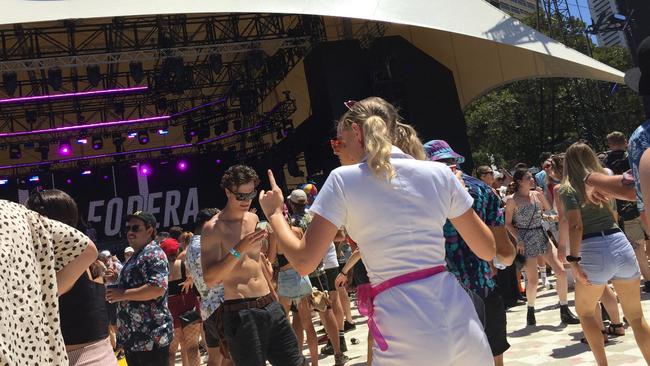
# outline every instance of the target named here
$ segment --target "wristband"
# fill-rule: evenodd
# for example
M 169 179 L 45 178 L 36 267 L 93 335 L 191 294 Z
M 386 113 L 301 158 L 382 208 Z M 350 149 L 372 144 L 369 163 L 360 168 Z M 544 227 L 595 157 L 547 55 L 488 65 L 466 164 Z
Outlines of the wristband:
M 229 253 L 235 257 L 236 259 L 240 259 L 241 258 L 241 254 L 236 249 L 232 248 L 229 251 Z
M 573 262 L 577 263 L 581 261 L 581 257 L 580 256 L 576 257 L 569 255 L 567 257 L 566 255 L 566 260 L 571 263 Z
M 343 271 L 342 271 L 339 273 L 347 277 L 349 275 Z

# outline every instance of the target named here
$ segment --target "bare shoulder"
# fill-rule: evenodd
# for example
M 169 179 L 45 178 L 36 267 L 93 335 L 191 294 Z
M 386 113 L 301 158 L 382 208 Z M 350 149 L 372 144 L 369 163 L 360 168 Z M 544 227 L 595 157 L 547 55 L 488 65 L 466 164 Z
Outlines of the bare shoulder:
M 257 214 L 251 212 L 247 212 L 244 217 L 245 219 L 245 221 L 254 222 L 252 223 L 257 224 L 260 220 Z
M 219 215 L 217 214 L 204 224 L 201 235 L 202 235 L 202 238 L 209 239 L 215 239 L 221 234 Z

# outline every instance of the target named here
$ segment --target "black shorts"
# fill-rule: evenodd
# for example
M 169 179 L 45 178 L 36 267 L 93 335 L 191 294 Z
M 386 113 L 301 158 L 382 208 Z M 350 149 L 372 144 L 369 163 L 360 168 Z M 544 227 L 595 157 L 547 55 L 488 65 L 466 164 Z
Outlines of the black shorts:
M 211 348 L 215 348 L 220 346 L 220 340 L 218 335 L 217 314 L 217 309 L 203 322 L 203 327 L 205 335 L 205 340 L 207 347 Z
M 337 267 L 326 269 L 324 274 L 322 274 L 318 277 L 310 278 L 311 283 L 313 287 L 315 287 L 320 291 L 336 291 L 335 280 L 339 273 L 339 268 Z
M 503 354 L 511 347 L 507 340 L 506 319 L 506 311 L 502 297 L 498 292 L 493 291 L 487 298 L 483 299 L 485 307 L 485 332 L 489 342 L 493 355 L 496 356 Z
M 305 361 L 297 342 L 296 336 L 280 304 L 274 301 L 261 309 L 255 308 L 247 309 L 234 312 L 222 312 L 224 332 L 233 361 L 238 366 L 256 366 L 265 365 L 267 360 L 274 366 L 302 366 Z
M 354 266 L 352 270 L 353 272 L 353 282 L 355 286 L 366 284 L 370 282 L 368 276 L 366 268 L 362 260 L 359 260 Z

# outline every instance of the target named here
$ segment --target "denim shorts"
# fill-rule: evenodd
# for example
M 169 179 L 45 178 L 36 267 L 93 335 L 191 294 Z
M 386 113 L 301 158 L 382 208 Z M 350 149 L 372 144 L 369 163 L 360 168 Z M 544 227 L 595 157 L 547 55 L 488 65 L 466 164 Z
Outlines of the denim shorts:
M 301 276 L 293 269 L 291 268 L 278 273 L 278 294 L 279 296 L 291 299 L 292 301 L 296 301 L 312 293 L 312 287 L 308 276 Z
M 588 279 L 592 284 L 601 285 L 605 285 L 610 280 L 626 280 L 640 278 L 640 271 L 633 248 L 624 233 L 619 232 L 613 234 L 586 239 L 582 241 L 580 254 L 582 258 L 580 264 L 587 275 Z

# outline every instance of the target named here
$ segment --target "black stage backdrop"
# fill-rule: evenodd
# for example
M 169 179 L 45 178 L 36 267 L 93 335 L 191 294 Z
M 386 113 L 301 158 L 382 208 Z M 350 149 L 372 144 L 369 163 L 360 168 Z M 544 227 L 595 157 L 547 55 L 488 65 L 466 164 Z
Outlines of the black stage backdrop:
M 181 159 L 187 163 L 187 169 L 181 172 L 177 166 L 178 160 L 158 161 L 146 162 L 152 172 L 146 177 L 138 177 L 138 167 L 134 164 L 125 164 L 103 167 L 92 167 L 92 175 L 82 175 L 80 170 L 70 171 L 57 171 L 38 174 L 40 182 L 30 182 L 28 177 L 8 179 L 7 183 L 0 186 L 0 198 L 23 203 L 28 193 L 40 186 L 45 189 L 55 188 L 63 190 L 72 196 L 78 204 L 81 219 L 80 228 L 92 227 L 96 233 L 98 242 L 123 241 L 124 236 L 123 229 L 127 215 L 138 210 L 143 210 L 154 214 L 158 221 L 158 230 L 165 230 L 171 226 L 178 225 L 189 231 L 193 231 L 195 217 L 200 209 L 211 207 L 223 208 L 226 198 L 219 184 L 224 171 L 234 164 L 213 153 L 209 153 Z M 252 165 L 260 176 L 262 182 L 259 189 L 269 187 L 265 167 L 260 165 L 260 161 L 255 161 Z M 253 205 L 261 213 L 256 199 Z

